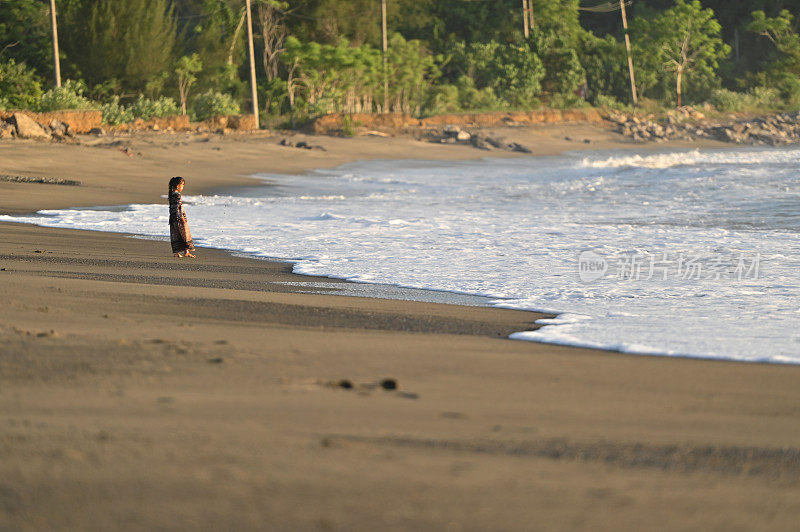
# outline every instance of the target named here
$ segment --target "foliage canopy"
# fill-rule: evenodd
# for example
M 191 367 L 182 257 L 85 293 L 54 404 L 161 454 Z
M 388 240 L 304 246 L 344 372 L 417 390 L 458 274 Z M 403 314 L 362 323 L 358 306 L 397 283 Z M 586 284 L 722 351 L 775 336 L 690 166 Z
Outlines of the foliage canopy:
M 534 26 L 528 39 L 523 36 L 520 0 L 388 0 L 389 47 L 385 59 L 381 50 L 380 2 L 376 0 L 252 0 L 260 107 L 270 114 L 312 115 L 317 113 L 398 111 L 419 115 L 441 112 L 584 105 L 583 100 L 606 105 L 630 103 L 629 77 L 619 11 L 606 14 L 582 11 L 579 0 L 533 1 Z M 199 115 L 249 106 L 246 27 L 242 0 L 58 0 L 63 76 L 86 84 L 72 86 L 73 93 L 51 92 L 53 71 L 48 3 L 41 0 L 0 0 L 0 98 L 5 106 L 36 108 L 49 105 L 82 105 L 90 99 L 103 105 L 104 115 L 114 122 L 157 112 L 172 112 L 169 102 L 179 102 L 183 112 Z M 650 0 L 630 5 L 629 14 L 638 92 L 665 105 L 711 101 L 730 109 L 764 104 L 766 91 L 777 90 L 777 106 L 800 107 L 800 37 L 795 29 L 800 0 L 768 2 L 761 0 Z

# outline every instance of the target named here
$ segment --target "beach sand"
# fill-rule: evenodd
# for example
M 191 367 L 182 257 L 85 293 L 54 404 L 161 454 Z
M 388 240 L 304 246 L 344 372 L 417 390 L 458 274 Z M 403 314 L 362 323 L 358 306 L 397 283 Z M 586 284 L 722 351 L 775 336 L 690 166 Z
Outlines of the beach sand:
M 577 529 L 694 530 L 795 530 L 800 512 L 800 367 L 647 357 L 507 340 L 508 333 L 530 328 L 540 315 L 521 311 L 335 295 L 347 282 L 319 279 L 322 293 L 307 293 L 288 264 L 235 257 L 222 251 L 199 249 L 197 260 L 173 260 L 168 243 L 114 234 L 50 229 L 2 222 L 0 236 L 0 530 L 190 529 L 195 530 L 573 530 Z M 185 174 L 188 194 L 253 183 L 245 176 L 254 172 L 298 172 L 364 158 L 460 159 L 487 155 L 471 148 L 432 145 L 404 138 L 308 139 L 329 151 L 280 148 L 277 137 L 172 137 L 165 135 L 125 139 L 133 158 L 113 146 L 74 146 L 27 142 L 0 142 L 0 174 L 75 179 L 83 186 L 0 182 L 0 211 L 6 213 L 69 206 L 163 201 L 168 176 Z M 539 138 L 538 155 L 573 149 L 636 148 L 608 131 L 584 125 L 515 130 L 516 140 Z M 564 136 L 592 141 L 574 147 Z

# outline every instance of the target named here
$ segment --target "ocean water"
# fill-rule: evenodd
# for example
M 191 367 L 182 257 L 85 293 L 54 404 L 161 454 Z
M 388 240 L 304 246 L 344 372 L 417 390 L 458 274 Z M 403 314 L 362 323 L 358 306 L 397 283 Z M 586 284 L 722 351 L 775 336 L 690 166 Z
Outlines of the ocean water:
M 197 244 L 294 261 L 297 273 L 489 296 L 501 307 L 553 312 L 560 315 L 536 331 L 514 333 L 516 339 L 604 348 L 632 353 L 800 364 L 800 148 L 673 152 L 641 155 L 584 152 L 544 158 L 495 159 L 467 162 L 385 161 L 362 162 L 298 176 L 262 175 L 266 186 L 239 191 L 237 195 L 183 196 Z M 164 198 L 159 205 L 132 205 L 125 208 L 42 211 L 34 217 L 4 217 L 0 219 L 51 226 L 166 236 L 168 215 Z

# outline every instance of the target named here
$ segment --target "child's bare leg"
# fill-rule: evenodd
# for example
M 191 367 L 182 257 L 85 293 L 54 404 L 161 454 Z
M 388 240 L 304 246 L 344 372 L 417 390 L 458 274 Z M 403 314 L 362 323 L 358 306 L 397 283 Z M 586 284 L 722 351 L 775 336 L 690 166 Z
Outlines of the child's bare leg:
M 185 257 L 196 258 L 196 255 L 192 254 L 188 249 L 185 253 Z

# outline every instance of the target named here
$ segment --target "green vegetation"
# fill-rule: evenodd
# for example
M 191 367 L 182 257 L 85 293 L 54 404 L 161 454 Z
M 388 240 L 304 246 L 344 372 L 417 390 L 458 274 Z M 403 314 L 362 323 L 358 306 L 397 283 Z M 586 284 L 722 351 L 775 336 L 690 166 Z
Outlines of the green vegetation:
M 178 88 L 181 105 L 181 114 L 186 114 L 186 102 L 190 88 L 197 79 L 196 74 L 202 70 L 202 63 L 198 54 L 195 53 L 190 56 L 184 56 L 179 59 L 176 65 L 175 72 L 178 79 Z
M 130 108 L 120 104 L 118 96 L 114 96 L 112 100 L 102 105 L 102 113 L 104 123 L 112 125 L 117 125 L 133 121 L 135 118 Z
M 60 87 L 54 88 L 49 90 L 42 95 L 38 103 L 34 108 L 38 111 L 45 112 L 69 109 L 76 110 L 85 110 L 99 108 L 96 103 L 83 96 L 86 91 L 86 85 L 81 81 L 73 81 L 69 80 Z
M 17 64 L 13 58 L 4 62 L 0 62 L 0 98 L 5 108 L 29 108 L 36 107 L 42 94 L 41 82 L 33 70 L 28 68 L 24 63 Z
M 195 99 L 193 107 L 193 117 L 199 120 L 205 120 L 217 116 L 223 116 L 239 114 L 240 110 L 239 106 L 231 95 L 216 91 L 210 90 L 201 94 Z
M 719 37 L 721 29 L 711 9 L 703 9 L 699 0 L 676 0 L 675 6 L 651 18 L 637 19 L 633 29 L 638 45 L 636 49 L 642 76 L 640 82 L 654 97 L 670 101 L 670 91 L 675 97 L 674 102 L 681 107 L 684 83 L 688 84 L 694 101 L 704 99 L 719 82 L 716 76 L 720 61 L 729 55 L 730 49 Z M 660 75 L 659 66 L 667 70 L 668 76 Z
M 269 123 L 300 122 L 312 116 L 333 112 L 400 112 L 418 116 L 449 112 L 597 106 L 630 110 L 631 98 L 627 60 L 619 11 L 603 14 L 579 9 L 600 3 L 588 0 L 533 1 L 535 25 L 527 39 L 523 34 L 519 0 L 387 0 L 389 36 L 386 56 L 381 52 L 380 3 L 374 0 L 252 0 L 260 109 Z M 68 82 L 54 90 L 48 5 L 38 0 L 0 0 L 0 107 L 41 110 L 102 108 L 105 122 L 111 124 L 183 113 L 197 120 L 250 108 L 244 0 L 58 0 L 62 74 Z M 628 13 L 640 108 L 655 109 L 708 103 L 723 113 L 800 109 L 800 36 L 795 29 L 800 0 L 769 2 L 761 0 L 650 0 L 631 4 Z
M 147 98 L 140 94 L 139 97 L 130 105 L 129 109 L 135 118 L 140 118 L 144 120 L 149 120 L 152 118 L 162 118 L 179 114 L 179 109 L 173 98 L 163 96 L 153 99 Z

